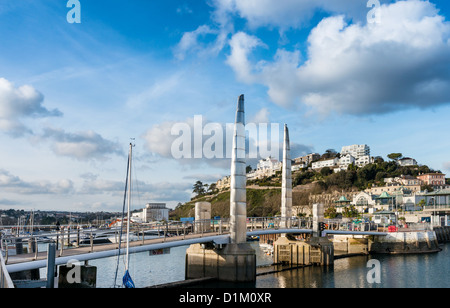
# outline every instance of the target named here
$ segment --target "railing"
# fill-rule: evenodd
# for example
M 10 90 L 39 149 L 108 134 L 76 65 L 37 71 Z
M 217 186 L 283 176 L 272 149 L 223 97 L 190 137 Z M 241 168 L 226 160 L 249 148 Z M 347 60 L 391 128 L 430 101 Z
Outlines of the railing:
M 423 209 L 426 210 L 443 209 L 450 209 L 450 204 L 437 204 L 429 205 L 431 204 L 426 204 Z
M 6 267 L 2 253 L 0 251 L 0 264 L 1 262 L 0 269 L 0 289 L 7 288 L 14 288 L 14 285 L 12 280 L 6 268 Z
M 8 264 L 8 257 L 13 254 L 22 254 L 26 247 L 28 255 L 33 254 L 36 261 L 40 252 L 45 252 L 47 248 L 47 243 L 51 242 L 56 243 L 58 256 L 62 256 L 66 250 L 81 246 L 90 246 L 90 252 L 93 252 L 99 238 L 103 236 L 108 238 L 110 244 L 115 244 L 119 247 L 119 241 L 120 233 L 122 232 L 122 243 L 126 241 L 126 231 L 121 231 L 119 228 L 96 229 L 92 228 L 87 228 L 83 229 L 72 226 L 59 226 L 59 230 L 39 232 L 33 232 L 36 234 L 21 234 L 9 227 L 10 232 L 3 236 L 0 242 L 1 249 L 5 254 L 5 263 Z M 143 245 L 145 240 L 159 238 L 166 242 L 167 238 L 175 236 L 183 236 L 184 240 L 188 234 L 196 234 L 201 236 L 216 235 L 223 235 L 229 233 L 230 229 L 230 222 L 228 218 L 217 219 L 199 220 L 188 222 L 173 221 L 167 222 L 158 222 L 143 224 L 137 224 L 133 223 L 130 227 L 130 241 L 141 241 Z M 247 220 L 247 231 L 270 230 L 293 228 L 299 229 L 312 227 L 312 219 L 308 219 L 272 217 L 249 217 Z M 51 227 L 56 228 L 56 226 L 44 226 L 47 230 Z
M 34 260 L 38 259 L 38 253 L 46 251 L 47 245 L 41 244 L 52 242 L 57 244 L 57 257 L 62 257 L 66 250 L 81 246 L 90 246 L 90 249 L 83 251 L 88 252 L 119 248 L 119 241 L 120 229 L 72 229 L 62 226 L 58 232 L 48 232 L 32 235 L 23 235 L 19 237 L 11 236 L 4 236 L 1 242 L 2 249 L 5 253 L 5 264 L 8 264 L 8 247 L 20 248 L 22 246 L 27 246 L 28 257 L 34 253 Z M 230 220 L 227 218 L 217 219 L 198 220 L 189 222 L 174 221 L 144 224 L 132 224 L 130 230 L 130 241 L 139 242 L 134 245 L 148 245 L 150 240 L 159 238 L 162 243 L 167 241 L 192 239 L 194 234 L 196 238 L 225 235 L 230 232 Z M 277 217 L 248 217 L 247 222 L 247 232 L 252 232 L 286 230 L 300 230 L 313 229 L 313 218 L 303 218 L 291 217 L 287 218 Z M 372 223 L 366 223 L 358 224 L 326 219 L 326 229 L 336 231 L 377 231 L 377 226 Z M 96 246 L 102 246 L 95 241 L 106 234 L 110 240 L 110 247 L 95 249 Z M 127 238 L 126 231 L 122 231 L 122 249 Z M 170 239 L 178 235 L 178 239 Z

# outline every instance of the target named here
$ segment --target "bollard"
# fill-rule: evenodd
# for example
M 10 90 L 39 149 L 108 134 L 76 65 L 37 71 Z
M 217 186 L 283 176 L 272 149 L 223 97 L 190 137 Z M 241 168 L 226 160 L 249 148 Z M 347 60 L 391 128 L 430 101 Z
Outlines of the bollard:
M 49 288 L 54 288 L 55 268 L 56 247 L 55 243 L 49 243 L 48 247 L 47 258 L 47 280 L 46 287 Z

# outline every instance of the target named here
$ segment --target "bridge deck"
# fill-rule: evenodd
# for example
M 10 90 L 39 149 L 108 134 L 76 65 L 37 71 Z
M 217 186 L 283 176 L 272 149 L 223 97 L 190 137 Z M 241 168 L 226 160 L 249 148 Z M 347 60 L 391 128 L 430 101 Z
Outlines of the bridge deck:
M 144 240 L 132 241 L 130 243 L 130 248 L 149 245 L 162 243 L 177 242 L 182 242 L 186 240 L 193 239 L 199 239 L 197 238 L 216 236 L 221 235 L 217 232 L 209 232 L 211 233 L 199 234 L 190 234 L 183 236 L 165 237 Z M 62 254 L 60 254 L 60 251 L 57 251 L 57 258 L 62 257 L 75 257 L 79 255 L 87 254 L 95 252 L 101 252 L 114 250 L 118 250 L 120 244 L 116 243 L 115 244 L 99 244 L 93 245 L 92 250 L 90 246 L 85 246 L 70 248 L 64 248 Z M 43 252 L 39 252 L 37 258 L 35 258 L 35 253 L 31 253 L 11 256 L 8 257 L 7 265 L 15 264 L 33 261 L 43 260 L 47 260 L 47 252 L 45 251 Z M 125 249 L 126 243 L 121 243 L 121 249 Z
M 218 244 L 224 244 L 229 243 L 230 235 L 227 233 L 210 232 L 202 234 L 191 234 L 183 236 L 177 236 L 136 241 L 130 242 L 130 253 L 135 253 L 165 248 L 174 247 L 185 246 L 198 243 L 214 242 Z M 102 245 L 94 245 L 92 250 L 90 246 L 67 249 L 63 250 L 62 256 L 58 250 L 55 262 L 56 265 L 66 264 L 75 260 L 80 262 L 97 259 L 117 256 L 119 253 L 118 244 L 104 244 Z M 25 254 L 8 257 L 7 269 L 10 273 L 46 267 L 47 257 L 47 252 L 40 252 L 36 259 L 34 254 Z M 311 233 L 312 229 L 297 229 L 274 229 L 251 231 L 247 232 L 247 236 L 254 235 L 270 234 L 293 233 Z M 386 235 L 386 233 L 379 232 L 347 231 L 337 231 L 327 230 L 329 234 L 335 234 Z M 120 254 L 125 254 L 125 244 L 122 244 Z

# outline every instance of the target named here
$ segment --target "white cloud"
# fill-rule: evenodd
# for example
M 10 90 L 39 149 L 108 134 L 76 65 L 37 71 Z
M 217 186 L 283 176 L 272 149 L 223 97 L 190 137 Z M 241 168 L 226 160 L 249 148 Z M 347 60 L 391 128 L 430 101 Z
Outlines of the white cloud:
M 213 6 L 216 10 L 213 14 L 217 16 L 222 16 L 221 20 L 230 22 L 230 15 L 235 14 L 246 20 L 251 28 L 256 28 L 265 26 L 278 28 L 282 31 L 292 28 L 300 28 L 306 24 L 313 16 L 317 11 L 321 11 L 331 13 L 346 14 L 347 17 L 360 21 L 365 18 L 370 9 L 367 6 L 367 1 L 355 0 L 342 0 L 338 1 L 328 0 L 285 0 L 281 1 L 277 0 L 217 0 L 212 2 Z
M 238 79 L 247 82 L 260 83 L 268 87 L 268 93 L 272 101 L 283 106 L 298 104 L 307 106 L 323 114 L 335 112 L 353 114 L 370 114 L 385 113 L 408 107 L 426 108 L 450 102 L 450 75 L 447 68 L 450 64 L 450 25 L 438 12 L 432 3 L 420 1 L 402 1 L 389 5 L 382 5 L 381 10 L 382 21 L 378 24 L 347 24 L 342 16 L 336 16 L 323 19 L 311 32 L 308 41 L 307 59 L 303 63 L 299 51 L 278 50 L 272 62 L 249 62 L 250 50 L 261 45 L 256 37 L 238 33 L 229 41 L 232 47 L 228 62 L 235 72 Z
M 3 191 L 12 193 L 32 195 L 35 194 L 69 194 L 74 192 L 74 186 L 72 181 L 68 179 L 59 180 L 54 183 L 45 180 L 39 181 L 24 181 L 19 177 L 12 174 L 8 171 L 0 168 L 0 186 Z
M 252 117 L 250 118 L 249 123 L 257 123 L 255 124 L 262 123 L 269 123 L 269 117 L 270 113 L 267 108 L 262 108 Z
M 18 137 L 28 133 L 32 133 L 32 130 L 24 125 L 21 120 L 25 118 L 33 118 L 46 117 L 61 116 L 62 114 L 58 109 L 49 110 L 42 106 L 45 97 L 38 91 L 30 85 L 24 85 L 17 88 L 14 84 L 4 78 L 0 78 L 0 130 L 13 136 Z
M 443 169 L 448 170 L 446 171 L 450 172 L 450 161 L 446 162 L 444 162 L 443 165 Z
M 254 76 L 252 72 L 252 66 L 248 58 L 249 55 L 252 50 L 257 47 L 265 47 L 266 45 L 262 43 L 262 41 L 255 36 L 249 35 L 243 32 L 239 32 L 233 35 L 229 43 L 231 48 L 231 54 L 227 58 L 227 62 L 233 69 L 237 75 L 237 78 L 241 81 L 250 83 L 255 81 Z
M 175 57 L 180 60 L 184 60 L 187 53 L 199 53 L 203 56 L 210 54 L 214 55 L 223 48 L 223 41 L 207 40 L 205 38 L 206 36 L 211 35 L 217 36 L 221 31 L 214 29 L 207 25 L 200 25 L 196 30 L 184 33 L 180 41 L 174 50 Z
M 105 139 L 97 133 L 91 130 L 74 133 L 68 133 L 62 129 L 52 128 L 45 128 L 43 135 L 39 138 L 42 140 L 50 140 L 52 143 L 52 149 L 54 153 L 58 155 L 71 157 L 81 161 L 96 160 L 106 160 L 110 154 L 123 155 L 123 149 L 118 143 Z

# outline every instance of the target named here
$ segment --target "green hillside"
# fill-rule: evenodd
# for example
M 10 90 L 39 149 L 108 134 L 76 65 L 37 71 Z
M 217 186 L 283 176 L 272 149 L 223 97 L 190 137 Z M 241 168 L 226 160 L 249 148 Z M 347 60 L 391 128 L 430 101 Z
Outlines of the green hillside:
M 385 186 L 384 178 L 393 177 L 397 177 L 401 175 L 409 175 L 416 176 L 420 173 L 435 172 L 426 166 L 415 166 L 401 167 L 394 161 L 385 161 L 381 159 L 376 159 L 375 163 L 369 164 L 361 168 L 352 165 L 348 166 L 348 170 L 335 173 L 330 169 L 326 167 L 318 172 L 309 170 L 304 170 L 293 173 L 293 206 L 309 206 L 309 194 L 315 194 L 313 195 L 328 193 L 335 191 L 345 192 L 357 190 L 363 190 L 375 186 Z M 248 217 L 262 217 L 279 215 L 281 204 L 281 171 L 274 176 L 258 181 L 247 182 L 247 213 Z M 178 205 L 175 210 L 170 213 L 171 219 L 178 219 L 182 217 L 194 217 L 195 202 L 204 201 L 210 202 L 212 206 L 212 216 L 229 217 L 230 199 L 230 191 L 220 192 L 211 189 L 208 193 L 202 193 L 197 197 L 186 203 Z M 423 187 L 429 190 L 433 188 L 427 187 Z M 258 187 L 257 189 L 251 187 Z

